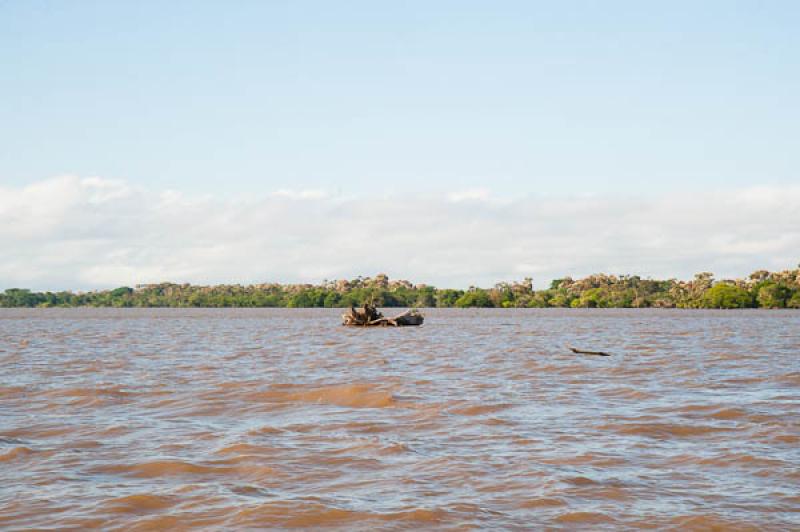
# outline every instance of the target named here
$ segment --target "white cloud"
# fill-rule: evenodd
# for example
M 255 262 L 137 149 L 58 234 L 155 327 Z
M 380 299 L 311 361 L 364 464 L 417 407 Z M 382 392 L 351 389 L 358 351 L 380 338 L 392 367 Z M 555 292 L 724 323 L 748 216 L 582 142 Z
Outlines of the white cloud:
M 482 188 L 472 188 L 453 192 L 447 195 L 447 197 L 450 201 L 456 203 L 468 201 L 487 201 L 491 198 L 491 193 L 488 189 Z
M 489 202 L 489 190 L 459 192 L 437 198 L 409 195 L 354 198 L 331 197 L 319 190 L 279 191 L 241 200 L 225 200 L 173 191 L 144 190 L 120 181 L 69 176 L 50 179 L 25 187 L 0 187 L 0 289 L 17 286 L 39 289 L 85 289 L 163 281 L 206 283 L 231 282 L 311 282 L 380 272 L 418 282 L 457 287 L 533 276 L 538 287 L 561 275 L 579 276 L 601 271 L 659 277 L 689 277 L 696 271 L 711 270 L 721 277 L 744 275 L 757 268 L 793 268 L 800 259 L 800 226 L 795 207 L 800 204 L 800 186 L 768 187 L 665 196 L 655 199 L 606 197 L 550 198 L 522 197 Z
M 290 198 L 288 199 L 304 200 L 323 199 L 327 197 L 327 193 L 323 190 L 319 189 L 306 189 L 300 190 L 284 189 L 280 189 L 271 194 L 272 196 Z

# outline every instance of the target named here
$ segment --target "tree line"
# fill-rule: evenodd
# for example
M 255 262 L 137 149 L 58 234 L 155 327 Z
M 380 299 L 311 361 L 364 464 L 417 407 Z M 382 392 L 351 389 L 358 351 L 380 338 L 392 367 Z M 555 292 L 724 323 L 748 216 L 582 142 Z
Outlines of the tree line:
M 162 283 L 87 292 L 37 292 L 26 289 L 10 288 L 0 294 L 0 307 L 329 307 L 359 306 L 366 302 L 381 307 L 459 307 L 536 308 L 559 307 L 586 308 L 709 308 L 722 309 L 745 308 L 800 308 L 800 265 L 798 269 L 775 272 L 760 270 L 743 279 L 715 280 L 713 274 L 706 272 L 697 274 L 690 281 L 645 279 L 635 275 L 616 275 L 598 274 L 575 280 L 569 277 L 552 281 L 549 287 L 535 291 L 531 278 L 518 282 L 501 282 L 490 288 L 442 289 L 427 285 L 391 280 L 384 274 L 351 280 L 325 281 L 317 285 L 305 284 L 270 284 L 201 286 L 188 284 Z

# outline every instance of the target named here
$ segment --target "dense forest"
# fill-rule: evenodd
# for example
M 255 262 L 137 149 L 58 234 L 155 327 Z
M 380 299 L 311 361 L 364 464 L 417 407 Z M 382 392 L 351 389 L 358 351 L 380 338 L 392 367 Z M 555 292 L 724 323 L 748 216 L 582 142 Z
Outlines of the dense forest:
M 745 279 L 715 280 L 713 274 L 705 272 L 695 275 L 691 281 L 644 279 L 638 276 L 599 274 L 576 280 L 567 277 L 553 281 L 548 288 L 535 290 L 531 279 L 527 278 L 521 282 L 499 283 L 492 288 L 446 289 L 400 280 L 390 280 L 383 274 L 351 280 L 326 281 L 318 285 L 302 284 L 283 285 L 277 284 L 198 286 L 187 284 L 162 283 L 87 292 L 34 292 L 26 289 L 12 288 L 0 293 L 0 307 L 67 307 L 82 306 L 105 307 L 347 307 L 368 302 L 381 307 L 523 307 L 642 308 L 646 307 L 677 308 L 800 308 L 800 267 L 780 272 L 756 271 Z

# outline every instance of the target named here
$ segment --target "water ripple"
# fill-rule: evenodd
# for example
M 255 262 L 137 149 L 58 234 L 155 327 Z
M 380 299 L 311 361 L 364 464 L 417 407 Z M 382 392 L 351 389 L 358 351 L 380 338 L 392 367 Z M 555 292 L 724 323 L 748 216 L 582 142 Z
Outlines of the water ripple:
M 786 530 L 800 527 L 800 453 L 800 313 L 792 311 L 560 310 L 430 310 L 422 328 L 365 330 L 340 328 L 336 310 L 252 309 L 0 309 L 0 528 L 91 528 L 141 530 L 198 527 L 206 529 L 324 527 L 344 530 L 501 528 L 664 529 Z M 609 358 L 575 355 L 565 344 L 613 353 Z

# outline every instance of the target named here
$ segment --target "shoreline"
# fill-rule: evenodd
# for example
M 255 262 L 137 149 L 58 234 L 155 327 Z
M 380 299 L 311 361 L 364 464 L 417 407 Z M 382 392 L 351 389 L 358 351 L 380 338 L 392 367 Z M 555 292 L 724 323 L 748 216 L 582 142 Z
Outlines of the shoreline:
M 673 279 L 659 280 L 632 275 L 597 274 L 576 280 L 566 277 L 552 281 L 547 288 L 535 289 L 531 278 L 510 282 L 500 282 L 489 288 L 471 287 L 466 290 L 443 288 L 401 280 L 391 280 L 384 274 L 347 280 L 325 281 L 319 284 L 290 284 L 268 283 L 246 285 L 226 284 L 207 286 L 166 282 L 86 292 L 59 291 L 36 292 L 28 289 L 10 288 L 0 293 L 0 308 L 31 307 L 228 308 L 347 308 L 368 303 L 384 308 L 692 308 L 700 309 L 800 308 L 800 266 L 796 269 L 773 272 L 759 270 L 742 279 L 715 279 L 711 272 L 698 273 L 689 281 Z

